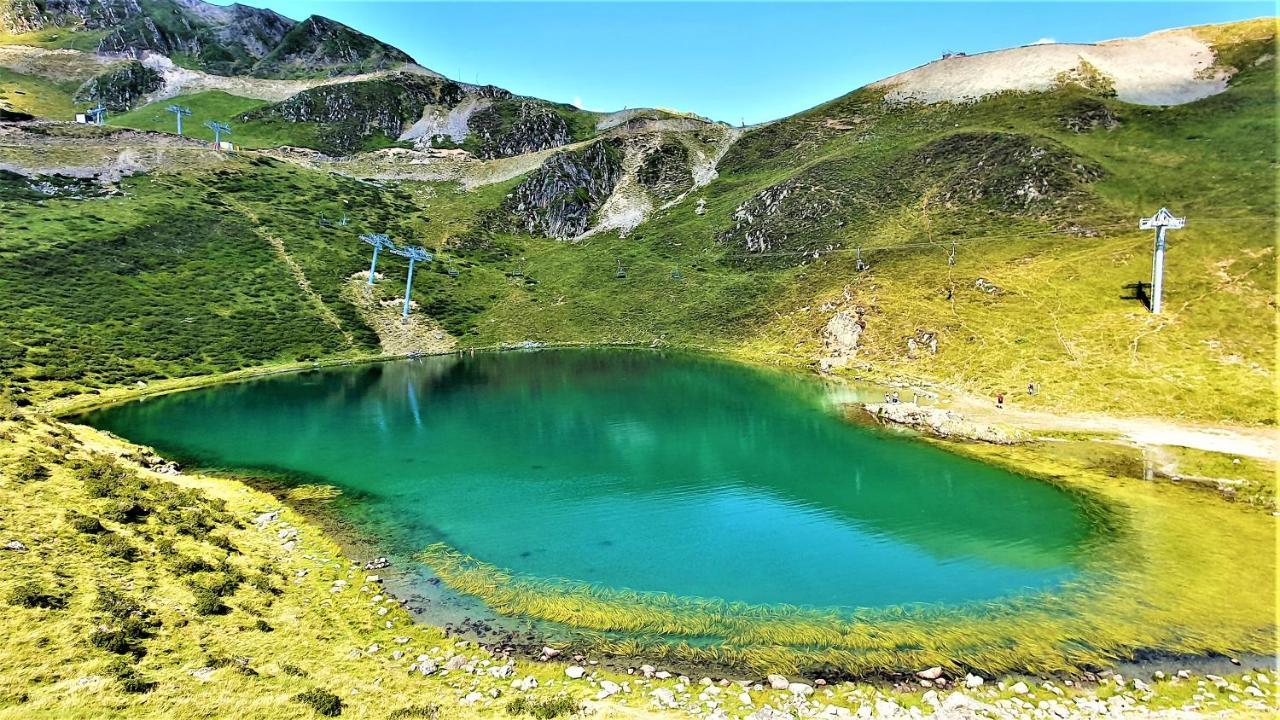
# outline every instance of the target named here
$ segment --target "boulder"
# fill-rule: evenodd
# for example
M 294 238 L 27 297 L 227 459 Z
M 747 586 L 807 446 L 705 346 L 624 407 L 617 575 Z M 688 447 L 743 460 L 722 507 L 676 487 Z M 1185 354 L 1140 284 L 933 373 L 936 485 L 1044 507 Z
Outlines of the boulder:
M 586 673 L 585 668 L 575 665 L 566 667 L 565 671 L 565 675 L 572 679 L 581 679 Z
M 934 666 L 916 673 L 918 678 L 930 680 L 936 680 L 942 676 L 943 670 L 940 666 Z
M 787 678 L 783 676 L 775 674 L 770 674 L 766 678 L 771 688 L 777 690 L 787 690 L 790 684 Z

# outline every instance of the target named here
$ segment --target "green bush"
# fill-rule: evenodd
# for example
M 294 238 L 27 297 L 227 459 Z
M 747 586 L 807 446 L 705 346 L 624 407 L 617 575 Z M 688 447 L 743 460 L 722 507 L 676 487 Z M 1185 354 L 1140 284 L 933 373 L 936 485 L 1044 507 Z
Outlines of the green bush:
M 67 606 L 67 597 L 60 593 L 48 590 L 36 581 L 27 581 L 13 587 L 8 596 L 8 604 L 15 606 L 29 608 L 62 609 Z
M 113 662 L 108 668 L 107 672 L 119 682 L 123 691 L 127 693 L 146 693 L 151 691 L 156 687 L 157 683 L 148 680 L 139 674 L 136 668 L 122 657 Z
M 439 717 L 440 707 L 438 704 L 426 704 L 428 705 L 411 706 L 395 710 L 388 716 L 388 720 L 411 720 L 416 719 L 431 720 L 435 720 Z
M 523 697 L 518 697 L 510 701 L 506 706 L 506 711 L 511 715 L 529 715 L 540 720 L 550 720 L 557 717 L 573 715 L 579 713 L 582 708 L 581 703 L 566 695 L 558 695 L 554 697 L 540 700 Z
M 128 540 L 119 534 L 109 532 L 103 534 L 98 544 L 102 552 L 109 557 L 121 559 L 133 563 L 138 557 L 139 553 L 137 548 Z
M 109 588 L 101 588 L 94 604 L 94 609 L 105 613 L 111 617 L 120 620 L 132 617 L 145 617 L 149 614 L 144 606 L 136 600 Z
M 21 458 L 9 468 L 10 472 L 15 479 L 21 482 L 25 482 L 43 480 L 49 477 L 49 471 L 34 454 L 28 454 Z
M 343 703 L 338 696 L 328 691 L 320 689 L 312 689 L 294 696 L 293 700 L 310 706 L 319 715 L 329 717 L 341 715 L 343 708 Z
M 77 468 L 76 475 L 82 481 L 89 496 L 101 498 L 126 495 L 141 489 L 141 482 L 135 472 L 121 465 L 110 455 L 96 454 Z
M 197 614 L 203 616 L 219 615 L 224 614 L 230 610 L 222 601 L 220 596 L 207 588 L 199 586 L 197 586 L 192 589 L 195 599 L 193 606 L 193 611 Z
M 89 534 L 98 534 L 104 532 L 105 529 L 98 518 L 86 515 L 72 510 L 68 510 L 65 517 L 66 521 L 71 528 L 80 533 Z
M 293 663 L 287 662 L 281 662 L 279 666 L 282 673 L 295 677 L 307 677 L 308 675 L 307 671 Z
M 201 558 L 192 558 L 184 556 L 179 556 L 174 562 L 174 573 L 181 575 L 186 575 L 204 572 L 211 572 L 216 569 L 212 564 Z

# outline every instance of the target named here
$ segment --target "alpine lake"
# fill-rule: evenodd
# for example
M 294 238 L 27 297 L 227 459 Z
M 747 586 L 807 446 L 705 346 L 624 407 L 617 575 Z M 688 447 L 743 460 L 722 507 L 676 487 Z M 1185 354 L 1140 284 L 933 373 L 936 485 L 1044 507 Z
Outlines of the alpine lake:
M 90 411 L 77 419 L 199 469 L 255 478 L 295 505 L 315 509 L 356 544 L 353 558 L 389 557 L 383 576 L 424 620 L 462 632 L 499 633 L 512 642 L 592 639 L 618 653 L 678 645 L 677 656 L 734 664 L 734 655 L 716 648 L 787 648 L 829 667 L 859 666 L 829 652 L 879 653 L 877 642 L 851 637 L 920 617 L 919 633 L 953 613 L 1018 623 L 1019 612 L 1054 613 L 1044 605 L 1090 585 L 1099 554 L 1114 543 L 1110 513 L 1091 493 L 1022 475 L 895 431 L 849 421 L 846 402 L 878 400 L 882 393 L 680 352 L 609 349 L 541 349 L 529 351 L 446 355 L 303 371 L 131 401 Z

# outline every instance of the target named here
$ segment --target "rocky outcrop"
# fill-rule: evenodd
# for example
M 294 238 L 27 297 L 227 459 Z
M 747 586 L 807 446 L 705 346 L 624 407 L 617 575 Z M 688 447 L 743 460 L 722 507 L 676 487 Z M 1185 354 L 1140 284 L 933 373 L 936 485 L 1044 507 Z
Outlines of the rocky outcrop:
M 275 48 L 255 66 L 253 74 L 262 77 L 275 77 L 309 73 L 319 69 L 342 68 L 345 74 L 394 68 L 414 61 L 411 57 L 402 51 L 335 21 L 314 15 L 292 27 Z
M 1106 103 L 1098 99 L 1085 97 L 1074 103 L 1063 113 L 1059 116 L 1059 120 L 1066 129 L 1078 134 L 1085 133 L 1100 129 L 1105 130 L 1112 130 L 1121 124 L 1119 117 Z
M 664 138 L 653 150 L 646 155 L 636 174 L 637 181 L 660 199 L 668 200 L 676 197 L 692 188 L 694 182 L 690 167 L 690 153 L 684 144 L 676 140 Z
M 0 30 L 13 34 L 22 34 L 36 31 L 42 29 L 45 25 L 45 19 L 40 7 L 34 0 L 0 0 Z
M 544 103 L 523 99 L 497 99 L 471 114 L 467 122 L 468 142 L 466 147 L 477 156 L 486 159 L 507 157 L 559 147 L 571 143 L 572 136 L 569 126 L 564 118 Z
M 558 238 L 570 238 L 580 235 L 588 229 L 593 215 L 608 199 L 622 174 L 622 150 L 618 141 L 597 141 L 584 149 L 555 153 L 540 168 L 529 175 L 510 195 L 502 207 L 514 217 L 517 226 L 527 232 Z
M 1030 440 L 1029 435 L 1023 431 L 1006 426 L 973 422 L 954 412 L 941 408 L 920 406 L 914 403 L 865 404 L 866 411 L 881 421 L 909 427 L 942 438 L 968 440 L 1004 445 L 1016 444 Z
M 843 241 L 836 238 L 845 225 L 874 208 L 892 202 L 898 185 L 892 177 L 878 177 L 873 184 L 864 173 L 853 172 L 845 160 L 834 160 L 818 164 L 780 183 L 767 187 L 739 206 L 733 213 L 733 226 L 720 235 L 720 240 L 747 254 L 772 255 L 777 262 L 795 264 L 838 248 Z
M 908 177 L 925 178 L 940 189 L 939 198 L 946 207 L 958 207 L 979 203 L 1004 212 L 1035 214 L 1081 205 L 1087 196 L 1085 185 L 1104 176 L 1101 167 L 1077 156 L 1067 148 L 1047 138 L 1014 133 L 984 132 L 961 132 L 934 141 L 917 150 L 903 165 Z
M 843 367 L 856 355 L 862 335 L 866 328 L 866 322 L 862 308 L 856 308 L 853 312 L 843 311 L 836 313 L 828 322 L 822 331 L 822 343 L 827 356 L 819 362 L 820 371 L 827 372 Z
M 135 60 L 114 67 L 108 71 L 86 82 L 78 91 L 75 98 L 79 103 L 95 103 L 100 102 L 112 111 L 125 111 L 131 108 L 146 95 L 159 89 L 163 84 L 163 77 L 154 70 Z
M 321 125 L 319 135 L 321 150 L 334 154 L 346 153 L 360 148 L 369 136 L 380 133 L 393 140 L 399 138 L 406 128 L 421 117 L 425 106 L 444 104 L 452 105 L 462 101 L 466 91 L 456 83 L 441 78 L 408 73 L 400 73 L 391 76 L 363 81 L 320 86 L 299 93 L 281 102 L 240 115 L 241 120 L 275 119 L 296 123 L 315 123 Z
M 100 32 L 99 52 L 120 53 L 141 57 L 147 52 L 194 61 L 199 68 L 209 73 L 280 78 L 329 74 L 352 74 L 395 67 L 413 61 L 406 53 L 337 22 L 315 15 L 299 23 L 269 10 L 236 4 L 225 7 L 193 0 L 0 0 L 0 21 L 7 32 L 28 32 L 54 26 Z

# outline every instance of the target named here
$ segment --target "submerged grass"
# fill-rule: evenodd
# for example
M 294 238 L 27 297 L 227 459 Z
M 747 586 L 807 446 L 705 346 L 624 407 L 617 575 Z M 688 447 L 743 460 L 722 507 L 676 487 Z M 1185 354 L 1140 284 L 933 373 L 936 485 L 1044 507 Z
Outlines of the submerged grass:
M 1100 498 L 1116 515 L 1110 541 L 1095 543 L 1082 562 L 1081 576 L 1057 591 L 963 606 L 907 606 L 844 612 L 787 606 L 761 606 L 603 588 L 581 583 L 518 576 L 436 543 L 418 555 L 453 589 L 480 598 L 499 612 L 561 623 L 595 633 L 594 647 L 609 653 L 655 655 L 686 661 L 725 663 L 763 671 L 829 669 L 857 675 L 887 673 L 932 666 L 989 673 L 1024 672 L 1074 672 L 1112 665 L 1144 651 L 1194 655 L 1274 652 L 1276 640 L 1274 558 L 1271 543 L 1276 521 L 1263 513 L 1179 487 L 1110 478 L 1055 457 L 1043 447 L 948 446 L 963 453 L 1053 481 Z

